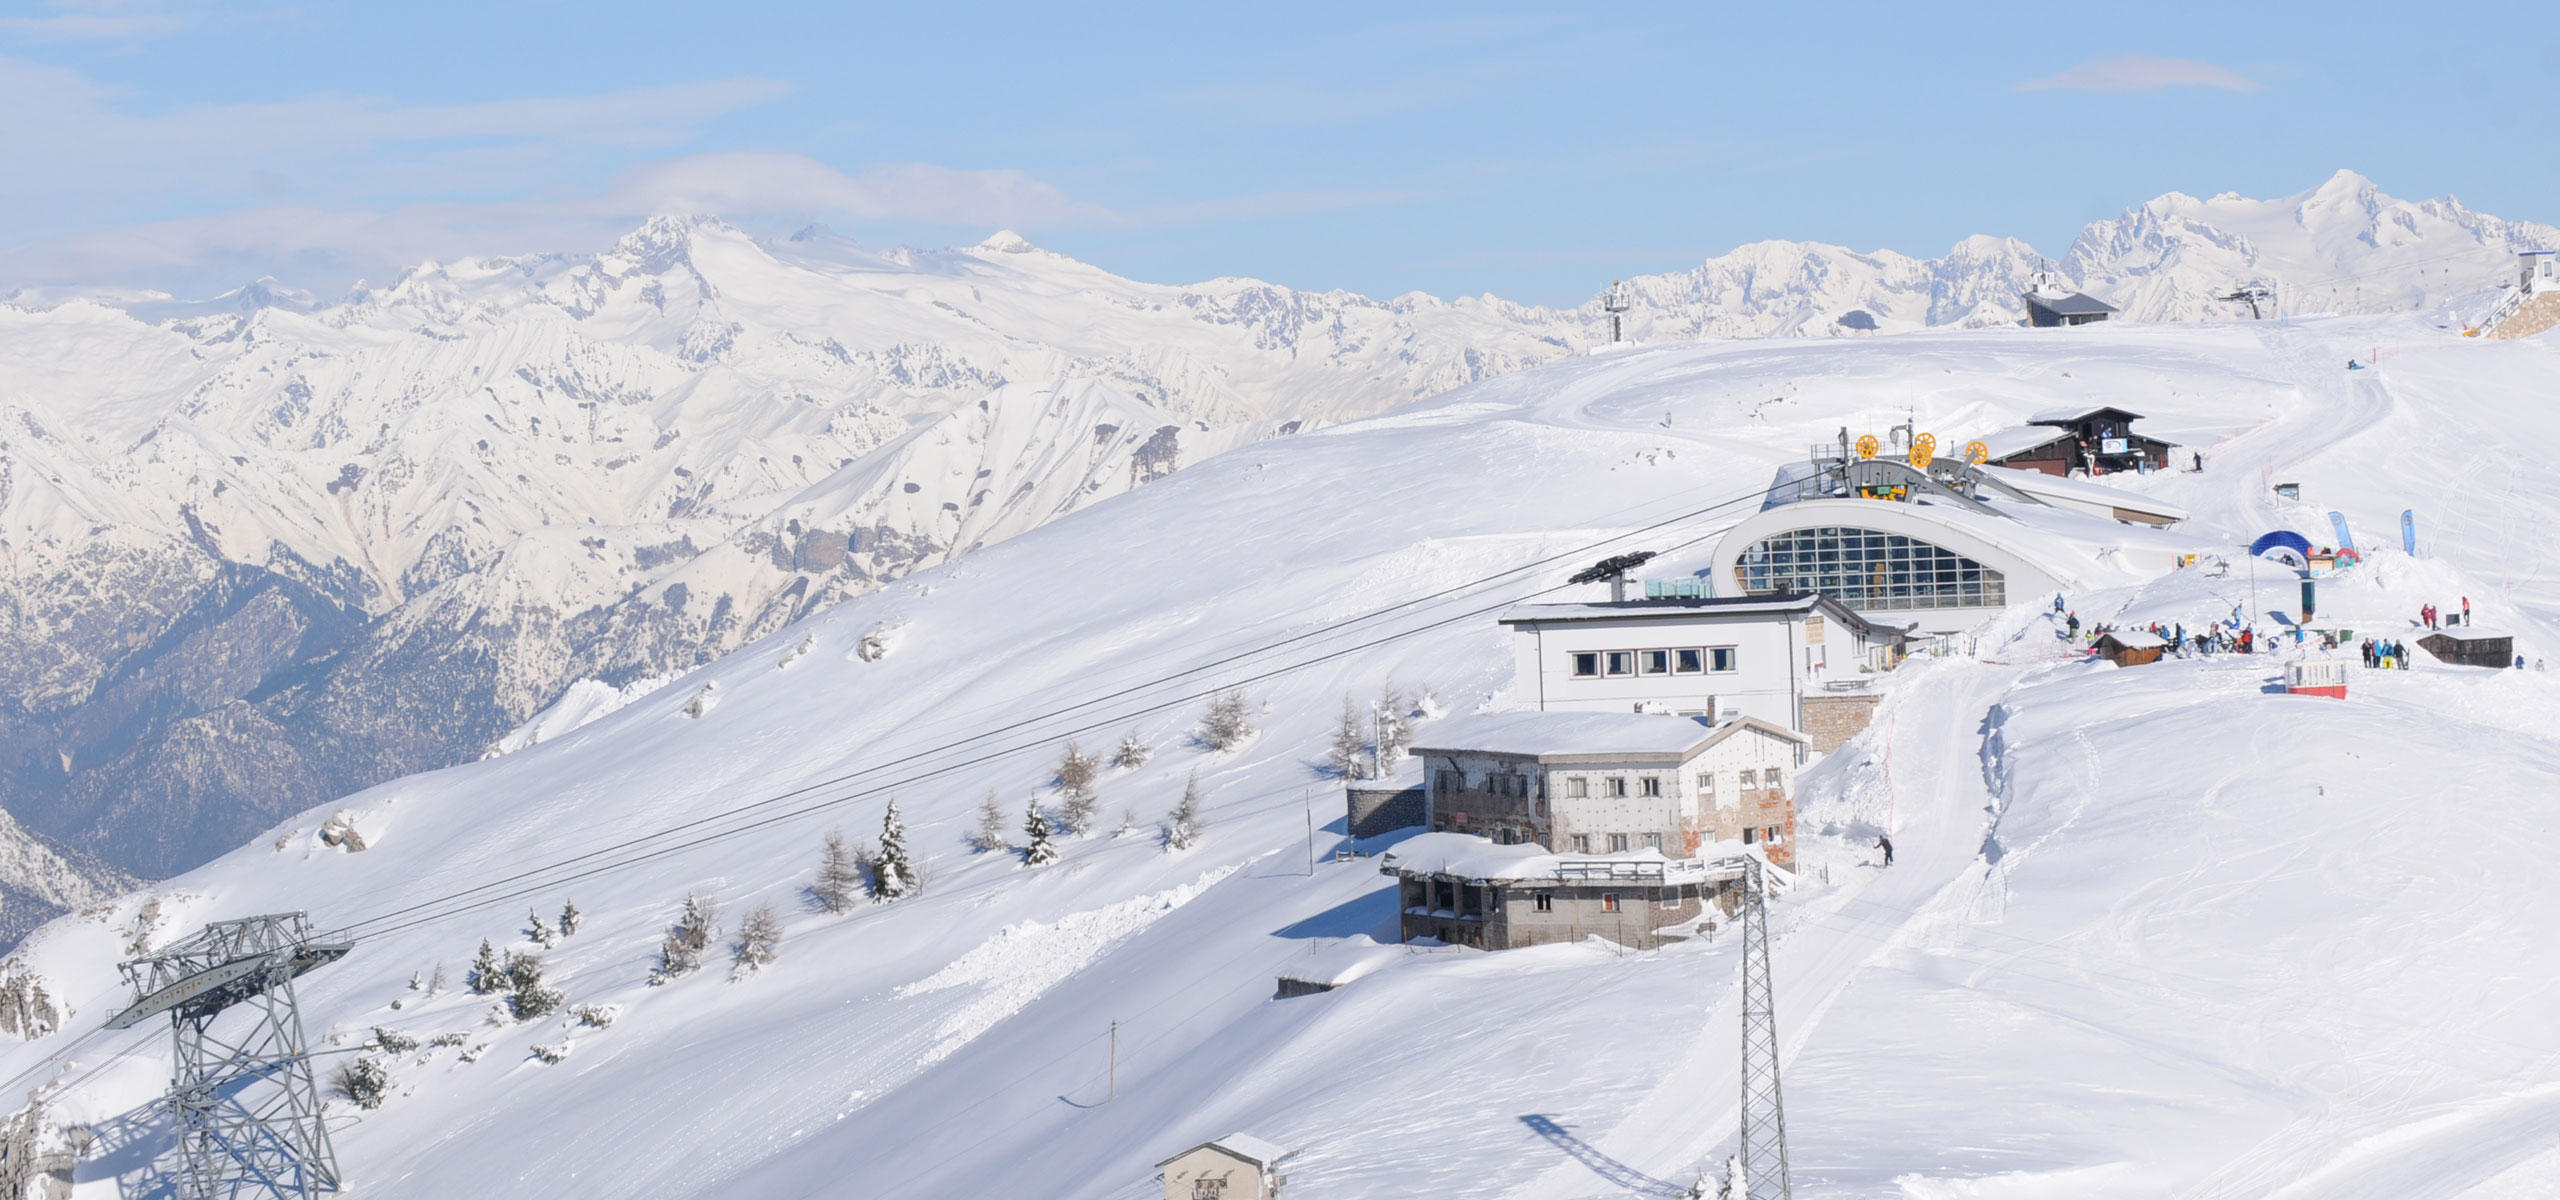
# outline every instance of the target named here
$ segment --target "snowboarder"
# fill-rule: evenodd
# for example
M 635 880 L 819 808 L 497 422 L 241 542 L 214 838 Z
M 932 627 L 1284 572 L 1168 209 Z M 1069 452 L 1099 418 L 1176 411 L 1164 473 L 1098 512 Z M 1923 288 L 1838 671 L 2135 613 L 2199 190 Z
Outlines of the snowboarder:
M 1894 849 L 1889 836 L 1880 835 L 1877 842 L 1877 848 L 1882 852 L 1882 866 L 1888 867 L 1892 865 L 1894 857 Z

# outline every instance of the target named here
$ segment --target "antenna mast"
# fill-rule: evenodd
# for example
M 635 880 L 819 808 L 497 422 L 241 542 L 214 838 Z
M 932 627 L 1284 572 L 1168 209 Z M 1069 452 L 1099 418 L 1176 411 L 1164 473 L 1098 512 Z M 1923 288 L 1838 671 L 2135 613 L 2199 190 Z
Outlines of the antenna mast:
M 1608 314 L 1610 326 L 1610 340 L 1613 345 L 1622 341 L 1622 315 L 1631 309 L 1631 289 L 1622 281 L 1614 280 L 1602 295 L 1601 304 L 1604 312 Z
M 1743 905 L 1741 1072 L 1740 1077 L 1740 1165 L 1747 1190 L 1733 1200 L 1792 1200 L 1780 1082 L 1780 1049 L 1774 1015 L 1774 988 L 1768 954 L 1764 865 L 1758 857 L 1746 857 Z

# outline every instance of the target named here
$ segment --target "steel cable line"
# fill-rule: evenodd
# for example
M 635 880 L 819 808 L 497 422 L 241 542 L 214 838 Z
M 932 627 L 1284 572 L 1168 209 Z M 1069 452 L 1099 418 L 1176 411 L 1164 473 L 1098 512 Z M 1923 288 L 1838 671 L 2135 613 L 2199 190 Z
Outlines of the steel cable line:
M 1451 596 L 1746 502 L 1766 498 L 1776 484 L 1720 500 L 1698 509 L 1319 628 L 1306 631 L 1162 677 L 1054 709 L 758 800 L 450 893 L 361 918 L 331 932 L 346 936 L 369 936 L 413 927 L 417 922 L 398 919 L 707 826 L 746 815 L 889 770 L 1011 734 L 1315 638 L 1342 633 L 1346 627 Z M 441 919 L 602 873 L 802 816 L 886 790 L 1025 751 L 1054 738 L 1090 732 L 1435 629 L 1574 586 L 1568 583 L 1539 589 L 1226 682 L 1218 686 L 1159 701 L 1067 729 L 1041 732 L 1036 741 L 988 752 L 732 828 L 609 864 L 492 896 L 433 918 Z M 1720 533 L 1722 529 L 1674 544 L 1669 550 L 1685 549 Z

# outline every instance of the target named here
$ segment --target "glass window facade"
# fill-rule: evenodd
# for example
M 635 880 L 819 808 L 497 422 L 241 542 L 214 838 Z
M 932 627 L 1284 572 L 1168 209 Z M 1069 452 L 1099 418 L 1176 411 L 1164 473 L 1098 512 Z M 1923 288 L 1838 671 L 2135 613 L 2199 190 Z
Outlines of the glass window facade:
M 2001 572 L 1927 542 L 1903 535 L 1853 527 L 1823 526 L 1790 530 L 1751 544 L 1736 562 L 1737 585 L 1746 593 L 1819 592 L 1861 611 L 2005 606 L 2006 600 Z

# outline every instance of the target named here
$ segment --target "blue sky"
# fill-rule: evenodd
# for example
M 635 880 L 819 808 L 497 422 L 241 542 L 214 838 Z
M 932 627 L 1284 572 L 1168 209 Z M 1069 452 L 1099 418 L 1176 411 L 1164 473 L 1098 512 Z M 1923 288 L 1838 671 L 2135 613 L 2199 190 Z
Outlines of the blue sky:
M 1298 4 L 1245 6 L 703 5 L 527 0 L 506 4 L 195 3 L 191 0 L 13 0 L 0 6 L 0 285 L 140 285 L 200 295 L 264 273 L 327 290 L 426 257 L 598 247 L 654 210 L 713 211 L 763 232 L 819 221 L 872 245 L 968 243 L 1001 226 L 1131 277 L 1177 282 L 1237 273 L 1308 287 L 1577 302 L 1614 276 L 1682 268 L 1748 241 L 1783 237 L 1934 255 L 1969 233 L 2017 236 L 2058 255 L 2082 226 L 2166 191 L 2287 195 L 2352 167 L 2397 196 L 2448 195 L 2503 216 L 2560 222 L 2560 7 L 2477 3 L 2444 20 L 2406 3 L 2147 6 Z

